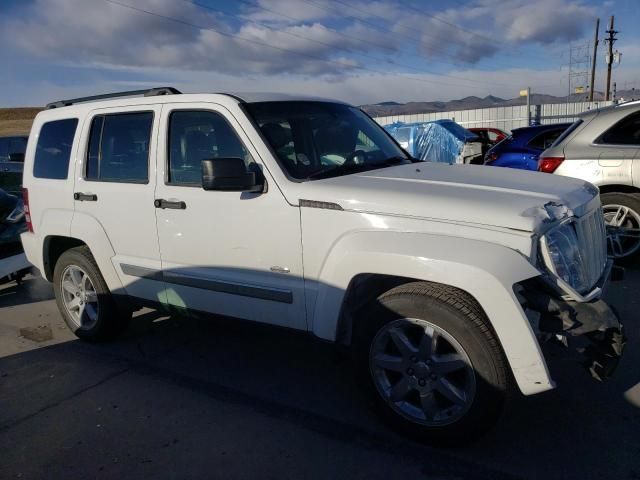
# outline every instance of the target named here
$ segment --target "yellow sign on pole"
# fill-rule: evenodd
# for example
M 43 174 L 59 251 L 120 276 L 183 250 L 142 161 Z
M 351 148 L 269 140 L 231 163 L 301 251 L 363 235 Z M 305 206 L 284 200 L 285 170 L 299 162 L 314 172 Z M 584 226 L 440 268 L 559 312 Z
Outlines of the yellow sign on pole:
M 575 93 L 579 94 L 580 93 L 584 93 L 585 91 L 585 87 L 583 86 L 578 86 L 576 87 L 575 88 Z
M 528 90 L 526 89 L 522 90 L 520 90 L 519 94 L 521 97 L 525 97 L 528 96 Z

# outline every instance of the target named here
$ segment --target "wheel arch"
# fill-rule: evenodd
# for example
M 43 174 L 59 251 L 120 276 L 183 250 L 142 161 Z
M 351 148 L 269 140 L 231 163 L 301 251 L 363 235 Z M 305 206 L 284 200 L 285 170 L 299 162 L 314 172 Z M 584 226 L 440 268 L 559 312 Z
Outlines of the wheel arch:
M 71 237 L 58 235 L 49 235 L 44 238 L 42 255 L 44 272 L 42 272 L 45 278 L 49 281 L 53 281 L 53 274 L 55 266 L 58 260 L 63 253 L 68 250 L 75 247 L 86 245 L 86 243 L 79 239 Z
M 456 237 L 415 233 L 393 232 L 361 232 L 346 237 L 335 246 L 325 262 L 316 286 L 317 291 L 310 309 L 310 322 L 313 333 L 320 338 L 349 343 L 353 326 L 353 312 L 360 304 L 359 292 L 365 291 L 367 300 L 403 283 L 422 281 L 435 283 L 455 288 L 469 295 L 483 311 L 498 338 L 521 391 L 526 394 L 537 393 L 554 387 L 534 332 L 513 290 L 515 284 L 540 274 L 523 255 L 507 247 L 486 242 Z
M 640 188 L 631 185 L 621 184 L 608 184 L 599 186 L 600 194 L 613 193 L 631 193 L 640 194 Z

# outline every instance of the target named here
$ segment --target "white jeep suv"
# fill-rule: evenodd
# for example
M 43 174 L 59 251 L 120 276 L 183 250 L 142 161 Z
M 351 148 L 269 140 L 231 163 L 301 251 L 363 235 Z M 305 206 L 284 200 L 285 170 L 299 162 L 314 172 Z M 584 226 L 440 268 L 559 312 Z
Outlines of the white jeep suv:
M 433 442 L 465 442 L 495 423 L 512 379 L 526 396 L 555 388 L 540 346 L 543 339 L 562 337 L 586 342 L 585 364 L 597 379 L 612 373 L 625 341 L 619 321 L 600 298 L 612 268 L 606 254 L 604 222 L 597 189 L 585 181 L 506 169 L 498 171 L 478 166 L 433 164 L 415 161 L 377 124 L 357 108 L 339 102 L 261 94 L 182 94 L 171 87 L 54 102 L 35 119 L 27 148 L 24 175 L 24 201 L 30 230 L 21 236 L 28 258 L 54 286 L 57 304 L 67 324 L 80 338 L 96 341 L 112 337 L 124 327 L 135 309 L 145 306 L 210 313 L 308 331 L 316 337 L 352 347 L 358 368 L 382 414 L 401 430 Z

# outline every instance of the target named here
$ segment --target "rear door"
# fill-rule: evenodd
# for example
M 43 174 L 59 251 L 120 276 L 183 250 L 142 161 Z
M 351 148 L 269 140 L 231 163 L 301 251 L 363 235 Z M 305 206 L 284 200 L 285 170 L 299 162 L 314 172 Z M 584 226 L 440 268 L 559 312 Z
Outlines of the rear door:
M 164 302 L 163 285 L 158 279 L 161 267 L 157 235 L 154 203 L 154 190 L 156 186 L 155 159 L 157 131 L 161 108 L 155 105 L 146 105 L 94 110 L 85 120 L 79 154 L 83 156 L 82 169 L 76 172 L 74 195 L 76 211 L 92 216 L 103 228 L 115 252 L 112 261 L 128 294 L 150 300 Z

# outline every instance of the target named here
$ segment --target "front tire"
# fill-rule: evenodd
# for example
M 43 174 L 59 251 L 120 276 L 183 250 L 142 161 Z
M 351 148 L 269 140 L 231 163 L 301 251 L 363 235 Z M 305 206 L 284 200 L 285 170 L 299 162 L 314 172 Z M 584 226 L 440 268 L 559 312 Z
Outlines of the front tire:
M 90 251 L 85 245 L 66 250 L 60 257 L 55 265 L 53 283 L 57 306 L 67 325 L 79 338 L 90 341 L 103 341 L 111 339 L 119 334 L 127 325 L 131 317 L 131 311 L 121 311 L 117 307 L 112 294 L 108 288 Z
M 629 260 L 635 259 L 640 256 L 640 195 L 636 194 L 622 193 L 613 192 L 601 194 L 601 199 L 605 221 L 607 225 L 607 242 L 609 255 L 621 262 L 625 262 Z
M 487 431 L 497 420 L 502 410 L 508 388 L 507 364 L 500 346 L 483 312 L 469 295 L 455 288 L 423 282 L 416 282 L 395 288 L 381 296 L 362 319 L 361 331 L 357 338 L 360 371 L 374 397 L 377 410 L 392 427 L 417 439 L 437 444 L 452 445 L 468 443 Z

